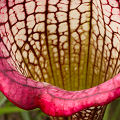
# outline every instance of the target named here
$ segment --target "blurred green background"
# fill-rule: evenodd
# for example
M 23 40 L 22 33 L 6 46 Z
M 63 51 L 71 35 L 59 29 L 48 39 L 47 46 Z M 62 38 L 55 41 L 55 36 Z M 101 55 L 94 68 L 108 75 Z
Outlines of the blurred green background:
M 40 109 L 36 109 L 28 111 L 26 111 L 17 107 L 7 100 L 7 99 L 0 91 L 0 120 L 49 120 L 48 116 L 42 112 L 41 113 Z
M 40 109 L 38 109 L 27 111 L 21 109 L 15 106 L 10 102 L 7 100 L 5 96 L 1 93 L 0 94 L 0 120 L 49 120 L 49 119 L 47 115 L 40 111 Z M 117 99 L 107 106 L 106 112 L 105 112 L 103 120 L 120 120 L 120 99 Z

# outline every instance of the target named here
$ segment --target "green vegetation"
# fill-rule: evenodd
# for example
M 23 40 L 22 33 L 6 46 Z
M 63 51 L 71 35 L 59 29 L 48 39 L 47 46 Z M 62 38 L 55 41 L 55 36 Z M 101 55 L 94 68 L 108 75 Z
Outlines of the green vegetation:
M 21 109 L 15 106 L 10 102 L 9 102 L 5 96 L 1 93 L 0 94 L 0 120 L 49 120 L 47 119 L 48 117 L 48 116 L 44 114 L 44 113 L 39 110 L 41 109 L 36 109 L 28 111 Z

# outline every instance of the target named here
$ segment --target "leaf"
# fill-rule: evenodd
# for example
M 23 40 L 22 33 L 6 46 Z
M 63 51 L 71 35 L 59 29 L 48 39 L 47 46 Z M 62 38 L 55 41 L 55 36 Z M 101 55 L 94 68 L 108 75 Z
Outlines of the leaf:
M 24 120 L 31 120 L 28 112 L 26 111 L 22 112 L 21 111 L 21 115 L 23 119 Z
M 1 93 L 0 94 L 0 107 L 6 102 L 7 98 Z
M 106 112 L 104 116 L 104 119 L 102 120 L 119 120 L 119 116 L 120 106 L 119 101 L 120 103 L 120 99 L 117 99 L 110 104 L 108 106 L 106 110 Z M 117 107 L 116 108 L 116 106 L 117 106 Z M 107 113 L 107 114 L 106 115 L 106 113 Z
M 103 120 L 110 120 L 108 119 L 109 117 L 110 105 L 109 103 L 106 109 L 106 111 L 104 115 Z
M 8 106 L 0 108 L 0 115 L 6 114 L 10 114 L 16 112 L 23 112 L 24 110 L 17 107 L 12 107 L 14 106 L 10 107 L 6 107 Z

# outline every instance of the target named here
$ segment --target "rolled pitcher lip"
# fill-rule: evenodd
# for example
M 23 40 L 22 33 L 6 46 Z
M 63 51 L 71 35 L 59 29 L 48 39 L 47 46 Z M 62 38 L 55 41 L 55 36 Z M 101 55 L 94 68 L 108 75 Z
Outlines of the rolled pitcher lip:
M 36 108 L 39 108 L 47 114 L 51 116 L 68 116 L 92 106 L 106 105 L 120 96 L 120 76 L 119 72 L 120 48 L 120 26 L 119 28 L 120 20 L 120 11 L 119 2 L 115 0 L 104 1 L 90 0 L 86 1 L 74 0 L 76 1 L 69 0 L 65 2 L 64 0 L 45 0 L 42 1 L 38 0 L 25 2 L 21 1 L 4 0 L 0 2 L 0 51 L 0 91 L 13 103 L 19 107 L 28 110 Z M 78 91 L 69 91 L 72 90 L 81 89 L 83 88 L 89 88 Z M 42 82 L 37 82 L 33 80 L 39 80 Z M 24 73 L 26 74 L 21 74 L 18 72 Z M 101 84 L 97 85 L 100 81 Z M 91 88 L 90 86 L 96 86 Z
M 99 85 L 92 88 L 87 89 L 78 91 L 67 91 L 47 83 L 43 82 L 38 82 L 25 77 L 16 71 L 14 71 L 8 70 L 6 66 L 0 64 L 0 68 L 2 68 L 0 71 L 0 91 L 13 103 L 19 107 L 26 110 L 30 110 L 35 108 L 39 108 L 45 113 L 48 115 L 57 117 L 60 116 L 69 116 L 75 113 L 90 107 L 95 106 L 99 106 L 106 105 L 120 96 L 120 74 L 117 75 L 110 80 L 107 81 Z M 7 61 L 3 58 L 0 63 L 3 63 Z M 17 89 L 20 88 L 22 89 Z

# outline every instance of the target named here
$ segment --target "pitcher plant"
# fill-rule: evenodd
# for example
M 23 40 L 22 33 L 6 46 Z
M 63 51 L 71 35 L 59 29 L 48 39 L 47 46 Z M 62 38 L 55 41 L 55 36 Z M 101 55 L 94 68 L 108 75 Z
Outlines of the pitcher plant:
M 50 116 L 51 119 L 58 120 L 102 120 L 106 105 L 120 96 L 120 73 L 119 75 L 120 67 L 120 0 L 0 0 L 0 90 L 8 99 L 10 101 L 19 107 L 28 110 L 36 108 L 40 108 L 45 113 Z

